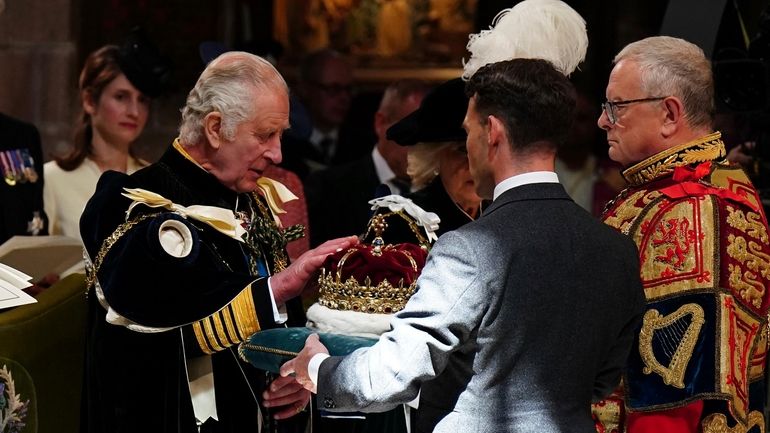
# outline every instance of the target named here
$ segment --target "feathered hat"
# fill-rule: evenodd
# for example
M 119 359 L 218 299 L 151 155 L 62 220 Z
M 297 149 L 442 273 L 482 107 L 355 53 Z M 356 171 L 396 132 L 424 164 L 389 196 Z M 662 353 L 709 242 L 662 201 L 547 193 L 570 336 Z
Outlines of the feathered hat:
M 550 61 L 559 71 L 569 76 L 585 58 L 588 42 L 585 20 L 574 10 L 564 2 L 557 0 L 524 0 L 512 8 L 502 10 L 495 18 L 489 30 L 484 30 L 477 34 L 470 35 L 467 47 L 472 57 L 464 65 L 463 79 L 467 80 L 479 69 L 487 64 L 519 58 L 536 58 Z

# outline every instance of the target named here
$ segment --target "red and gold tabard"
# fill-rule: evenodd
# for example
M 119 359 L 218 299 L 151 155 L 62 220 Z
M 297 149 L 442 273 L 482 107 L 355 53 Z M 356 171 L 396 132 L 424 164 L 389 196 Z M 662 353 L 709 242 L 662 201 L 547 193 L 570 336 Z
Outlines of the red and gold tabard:
M 697 402 L 701 419 L 695 420 L 703 432 L 745 432 L 763 423 L 763 410 L 765 397 L 763 380 L 767 341 L 768 286 L 770 282 L 770 247 L 767 222 L 757 191 L 741 169 L 725 160 L 725 148 L 718 132 L 662 152 L 623 171 L 630 186 L 608 205 L 603 217 L 604 222 L 632 238 L 639 248 L 642 281 L 648 303 L 640 331 L 631 353 L 628 370 L 624 378 L 625 407 L 629 419 L 638 414 L 680 410 Z M 623 430 L 622 412 L 602 410 L 620 404 L 618 397 L 593 408 L 599 431 Z

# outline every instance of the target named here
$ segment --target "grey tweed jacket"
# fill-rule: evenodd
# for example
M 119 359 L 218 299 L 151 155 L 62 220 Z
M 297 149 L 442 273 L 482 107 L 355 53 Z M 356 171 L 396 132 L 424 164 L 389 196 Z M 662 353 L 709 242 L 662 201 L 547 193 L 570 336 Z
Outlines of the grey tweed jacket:
M 344 357 L 331 357 L 320 364 L 317 401 L 328 410 L 383 411 L 414 399 L 420 391 L 417 432 L 594 432 L 589 403 L 608 395 L 619 381 L 644 305 L 636 247 L 631 240 L 594 219 L 570 199 L 560 184 L 540 183 L 520 186 L 503 193 L 478 220 L 442 236 L 434 246 L 418 283 L 418 291 L 391 322 L 392 330 L 381 337 L 377 344 Z

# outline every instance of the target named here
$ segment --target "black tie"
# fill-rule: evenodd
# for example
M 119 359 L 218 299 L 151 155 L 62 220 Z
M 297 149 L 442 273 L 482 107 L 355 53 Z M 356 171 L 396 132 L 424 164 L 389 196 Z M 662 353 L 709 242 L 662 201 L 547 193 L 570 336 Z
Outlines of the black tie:
M 321 162 L 322 162 L 327 164 L 331 162 L 332 157 L 331 152 L 334 141 L 331 137 L 324 137 L 319 143 L 320 150 L 321 156 Z

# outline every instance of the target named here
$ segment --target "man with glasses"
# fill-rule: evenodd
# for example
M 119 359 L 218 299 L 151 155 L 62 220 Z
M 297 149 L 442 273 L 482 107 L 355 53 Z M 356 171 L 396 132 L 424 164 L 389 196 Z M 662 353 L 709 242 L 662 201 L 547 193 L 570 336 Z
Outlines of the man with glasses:
M 365 147 L 370 143 L 351 136 L 353 131 L 345 130 L 342 126 L 350 110 L 353 97 L 353 82 L 352 67 L 346 58 L 336 51 L 328 48 L 308 54 L 302 61 L 299 68 L 299 81 L 296 88 L 300 101 L 304 104 L 311 118 L 312 128 L 310 136 L 306 138 L 299 138 L 288 134 L 282 146 L 282 152 L 286 157 L 283 166 L 295 172 L 303 179 L 310 173 L 337 164 L 350 161 L 364 155 L 372 147 Z
M 682 39 L 662 36 L 649 38 L 627 45 L 615 58 L 598 124 L 607 133 L 610 158 L 625 166 L 623 174 L 630 186 L 608 205 L 603 216 L 604 222 L 634 239 L 638 247 L 647 304 L 643 323 L 630 356 L 624 387 L 613 398 L 593 406 L 595 418 L 603 422 L 602 432 L 626 426 L 628 432 L 680 432 L 753 431 L 764 431 L 764 370 L 767 342 L 768 285 L 770 281 L 770 248 L 767 222 L 757 191 L 742 170 L 725 159 L 725 147 L 718 132 L 713 132 L 714 90 L 711 66 L 700 48 Z M 624 392 L 627 412 L 624 421 L 622 399 Z

